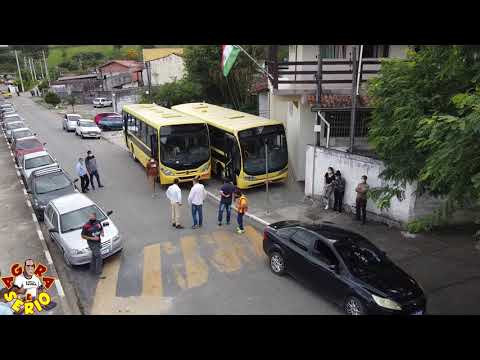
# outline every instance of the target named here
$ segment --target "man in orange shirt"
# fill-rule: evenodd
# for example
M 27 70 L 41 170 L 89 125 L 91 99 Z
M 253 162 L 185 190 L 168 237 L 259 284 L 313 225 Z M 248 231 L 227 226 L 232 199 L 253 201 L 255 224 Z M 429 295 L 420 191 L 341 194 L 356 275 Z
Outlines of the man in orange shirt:
M 243 234 L 245 231 L 243 225 L 243 218 L 244 214 L 248 211 L 248 201 L 246 197 L 241 191 L 242 190 L 237 190 L 235 196 L 238 200 L 237 201 L 237 207 L 238 213 L 237 220 L 238 224 L 237 231 L 238 234 Z
M 147 172 L 147 176 L 153 187 L 153 191 L 152 198 L 156 197 L 155 196 L 155 186 L 156 180 L 159 174 L 158 169 L 158 162 L 153 158 L 151 158 L 147 164 L 146 170 Z

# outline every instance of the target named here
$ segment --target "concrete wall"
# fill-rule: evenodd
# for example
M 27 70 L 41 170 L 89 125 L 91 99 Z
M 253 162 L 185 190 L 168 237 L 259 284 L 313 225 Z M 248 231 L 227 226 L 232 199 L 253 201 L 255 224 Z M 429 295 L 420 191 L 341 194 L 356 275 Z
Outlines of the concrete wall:
M 258 108 L 259 116 L 262 117 L 270 119 L 269 99 L 269 95 L 268 92 L 263 92 L 258 94 Z
M 153 60 L 150 62 L 151 68 L 151 76 L 152 86 L 156 86 L 172 82 L 176 80 L 181 80 L 185 75 L 185 68 L 183 58 L 175 54 L 170 55 L 157 60 Z M 143 78 L 147 84 L 148 82 L 148 76 L 145 69 L 143 74 Z
M 316 153 L 314 184 L 314 193 L 315 197 L 321 196 L 323 192 L 324 180 L 324 176 L 329 166 L 341 172 L 346 182 L 344 204 L 355 212 L 355 205 L 356 195 L 355 188 L 361 180 L 361 175 L 366 175 L 368 178 L 367 182 L 371 188 L 383 186 L 387 184 L 379 179 L 379 175 L 384 168 L 383 162 L 377 160 L 357 155 L 347 153 L 335 150 L 318 147 Z M 416 197 L 414 193 L 414 185 L 408 184 L 405 190 L 406 199 L 400 202 L 396 198 L 392 199 L 391 208 L 387 211 L 380 211 L 371 200 L 368 200 L 367 207 L 367 211 L 376 215 L 380 218 L 402 223 L 407 222 L 415 216 L 415 207 Z M 305 182 L 305 193 L 308 197 L 312 194 L 313 146 L 307 146 L 306 157 Z M 421 203 L 419 203 L 419 209 L 421 209 Z

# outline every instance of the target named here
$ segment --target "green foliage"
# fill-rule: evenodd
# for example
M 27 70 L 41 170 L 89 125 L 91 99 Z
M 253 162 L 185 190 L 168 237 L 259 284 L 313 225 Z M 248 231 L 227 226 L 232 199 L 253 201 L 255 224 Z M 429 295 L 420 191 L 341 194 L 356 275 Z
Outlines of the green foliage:
M 388 210 L 391 205 L 391 199 L 395 197 L 399 201 L 405 200 L 405 193 L 404 188 L 397 184 L 394 186 L 388 186 L 372 188 L 368 191 L 367 196 L 375 202 L 379 209 L 384 210 Z
M 76 96 L 70 95 L 66 98 L 66 103 L 71 106 L 72 106 L 72 112 L 75 113 L 75 110 L 74 105 L 77 104 L 77 101 L 75 97 Z
M 46 89 L 50 88 L 49 87 L 48 82 L 47 80 L 44 80 L 39 83 L 38 87 L 40 91 Z
M 369 94 L 372 98 L 374 107 L 373 119 L 369 133 L 369 139 L 376 152 L 386 165 L 381 175 L 386 180 L 401 184 L 417 181 L 419 195 L 428 192 L 434 195 L 457 199 L 459 207 L 480 199 L 480 116 L 480 91 L 474 89 L 479 85 L 480 64 L 477 58 L 478 46 L 420 46 L 420 50 L 416 52 L 410 51 L 405 60 L 387 60 L 383 62 L 379 76 L 369 83 Z M 393 193 L 386 191 L 383 196 L 376 196 L 384 204 L 388 196 L 393 197 Z
M 45 95 L 44 99 L 46 103 L 54 106 L 58 105 L 61 101 L 59 97 L 56 93 L 53 92 L 49 92 Z
M 152 99 L 155 103 L 165 107 L 169 107 L 184 103 L 201 101 L 202 92 L 201 91 L 200 85 L 187 79 L 182 79 L 182 80 L 171 82 L 152 89 Z M 142 103 L 150 103 L 150 97 L 147 95 L 143 95 Z

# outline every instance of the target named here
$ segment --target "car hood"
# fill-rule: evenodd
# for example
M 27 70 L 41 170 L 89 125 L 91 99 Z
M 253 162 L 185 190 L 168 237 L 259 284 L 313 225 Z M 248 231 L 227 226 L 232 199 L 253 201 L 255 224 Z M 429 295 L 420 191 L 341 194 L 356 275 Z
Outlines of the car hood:
M 84 132 L 101 132 L 101 130 L 97 127 L 84 127 L 80 126 L 79 129 Z
M 415 298 L 421 295 L 422 291 L 414 279 L 393 263 L 388 263 L 376 269 L 372 269 L 361 275 L 356 274 L 356 277 L 361 284 L 370 291 L 379 295 L 384 296 L 399 301 L 411 299 Z
M 64 195 L 65 195 L 77 192 L 73 186 L 68 186 L 68 187 L 54 191 L 48 193 L 42 194 L 36 194 L 35 197 L 41 206 L 42 205 L 47 205 L 49 201 L 60 197 Z
M 81 229 L 61 234 L 63 241 L 67 244 L 70 249 L 75 249 L 80 250 L 88 247 L 87 241 L 81 237 Z M 106 219 L 101 223 L 108 221 L 110 225 L 104 228 L 104 236 L 100 238 L 102 242 L 110 240 L 119 233 L 118 230 L 111 220 L 112 219 Z

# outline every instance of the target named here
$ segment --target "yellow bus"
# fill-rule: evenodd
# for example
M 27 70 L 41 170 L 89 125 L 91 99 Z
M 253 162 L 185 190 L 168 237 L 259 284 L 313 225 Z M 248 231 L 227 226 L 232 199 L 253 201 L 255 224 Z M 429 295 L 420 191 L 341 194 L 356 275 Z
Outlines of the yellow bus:
M 201 179 L 210 179 L 211 167 L 208 128 L 203 120 L 167 109 L 154 104 L 133 104 L 124 106 L 122 112 L 126 145 L 130 152 L 133 159 L 141 163 L 145 168 L 151 157 L 159 162 L 159 179 L 161 185 L 172 184 L 177 177 L 180 182 L 190 181 L 197 176 Z
M 173 106 L 172 109 L 187 115 L 195 116 L 206 122 L 209 130 L 213 172 L 218 176 L 232 178 L 238 188 L 243 189 L 263 185 L 268 177 L 269 182 L 276 182 L 286 180 L 288 173 L 288 152 L 284 126 L 281 122 L 264 118 L 218 106 L 205 103 L 190 103 Z M 268 162 L 268 175 L 266 168 L 265 144 L 267 144 Z

